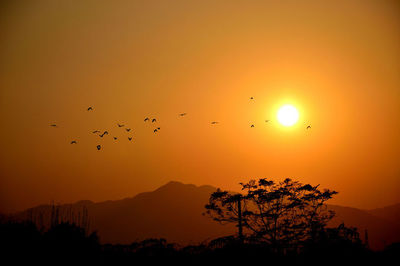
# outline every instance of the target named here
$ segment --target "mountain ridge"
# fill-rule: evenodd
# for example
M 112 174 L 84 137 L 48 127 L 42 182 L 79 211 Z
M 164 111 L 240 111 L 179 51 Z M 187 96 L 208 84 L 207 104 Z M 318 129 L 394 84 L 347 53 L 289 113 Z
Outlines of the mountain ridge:
M 169 241 L 181 244 L 194 244 L 212 238 L 235 234 L 236 230 L 235 225 L 222 225 L 203 215 L 205 210 L 204 206 L 208 201 L 209 195 L 218 188 L 207 185 L 197 186 L 193 184 L 186 184 L 176 181 L 171 181 L 152 191 L 139 193 L 133 196 L 118 200 L 110 200 L 98 202 L 87 200 L 81 200 L 74 203 L 60 205 L 60 215 L 76 215 L 81 220 L 82 208 L 86 208 L 90 216 L 92 229 L 98 231 L 102 243 L 119 243 L 126 244 L 147 238 L 165 238 Z M 337 205 L 328 205 L 328 207 L 336 212 L 335 218 L 330 222 L 329 226 L 336 226 L 343 222 L 348 226 L 358 227 L 361 239 L 364 239 L 365 230 L 368 230 L 370 245 L 372 249 L 381 249 L 387 244 L 400 240 L 400 226 L 395 218 L 390 218 L 392 214 L 397 214 L 400 209 L 400 203 L 389 206 L 370 210 L 365 210 Z M 53 205 L 40 205 L 15 214 L 14 217 L 21 219 L 34 216 L 35 212 L 39 213 L 46 211 L 48 217 Z

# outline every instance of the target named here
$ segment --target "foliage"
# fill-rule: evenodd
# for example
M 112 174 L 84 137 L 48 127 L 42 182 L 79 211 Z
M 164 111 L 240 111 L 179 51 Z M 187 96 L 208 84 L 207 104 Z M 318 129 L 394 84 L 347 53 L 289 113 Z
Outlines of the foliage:
M 327 209 L 325 202 L 338 192 L 326 189 L 322 191 L 318 189 L 319 186 L 304 185 L 299 182 L 289 179 L 276 183 L 274 181 L 265 179 L 259 179 L 258 181 L 252 180 L 247 183 L 241 183 L 243 193 L 241 194 L 218 190 L 210 196 L 209 203 L 205 206 L 208 211 L 205 212 L 215 220 L 224 223 L 241 222 L 246 230 L 248 239 L 256 240 L 260 242 L 264 242 L 276 247 L 293 247 L 315 238 L 319 231 L 323 230 L 327 223 L 335 214 Z M 238 207 L 241 202 L 241 211 Z M 240 212 L 242 217 L 239 217 Z
M 58 265 L 60 264 L 79 265 L 85 263 L 89 265 L 156 265 L 173 263 L 178 265 L 235 264 L 242 263 L 247 265 L 256 264 L 263 260 L 271 264 L 277 263 L 285 265 L 289 264 L 303 265 L 326 264 L 326 257 L 331 262 L 339 263 L 343 261 L 359 264 L 365 262 L 383 265 L 398 256 L 400 245 L 393 245 L 383 252 L 372 252 L 362 245 L 355 228 L 348 228 L 342 225 L 336 228 L 327 228 L 317 234 L 313 242 L 306 242 L 304 247 L 293 252 L 279 253 L 274 252 L 270 245 L 265 242 L 240 242 L 237 238 L 230 236 L 216 239 L 196 245 L 184 246 L 182 247 L 169 243 L 164 239 L 147 239 L 126 245 L 120 244 L 99 244 L 96 234 L 86 234 L 83 229 L 73 224 L 61 223 L 44 232 L 39 230 L 32 222 L 2 222 L 0 226 L 0 255 L 3 261 L 9 261 L 17 265 L 31 263 Z

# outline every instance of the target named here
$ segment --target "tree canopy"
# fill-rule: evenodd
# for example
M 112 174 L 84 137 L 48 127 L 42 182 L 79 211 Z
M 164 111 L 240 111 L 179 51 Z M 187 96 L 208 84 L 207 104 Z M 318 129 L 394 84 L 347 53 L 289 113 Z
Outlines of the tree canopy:
M 246 238 L 254 241 L 263 242 L 276 246 L 296 246 L 307 241 L 315 239 L 320 231 L 324 229 L 328 221 L 334 216 L 334 212 L 327 209 L 325 202 L 333 197 L 338 192 L 327 189 L 320 190 L 319 185 L 315 186 L 308 184 L 303 184 L 288 178 L 280 182 L 276 182 L 266 179 L 252 180 L 246 183 L 241 183 L 242 189 L 242 193 L 231 193 L 227 191 L 218 190 L 210 195 L 209 203 L 206 206 L 206 213 L 215 220 L 224 223 L 229 223 L 233 222 L 238 223 L 239 227 L 244 226 Z

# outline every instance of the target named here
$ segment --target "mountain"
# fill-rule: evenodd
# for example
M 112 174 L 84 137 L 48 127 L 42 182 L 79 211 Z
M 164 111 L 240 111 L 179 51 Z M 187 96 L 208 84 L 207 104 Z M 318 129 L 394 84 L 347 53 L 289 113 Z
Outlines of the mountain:
M 204 206 L 207 202 L 210 194 L 217 189 L 210 186 L 202 186 L 198 187 L 177 182 L 171 182 L 163 186 L 152 192 L 142 193 L 134 197 L 118 201 L 112 201 L 94 204 L 89 208 L 89 212 L 95 217 L 94 226 L 98 231 L 104 241 L 115 243 L 129 243 L 133 241 L 151 237 L 160 237 L 168 239 L 169 241 L 183 244 L 190 243 L 197 243 L 204 240 L 221 236 L 233 234 L 235 231 L 233 226 L 223 226 L 215 222 L 211 219 L 202 215 L 205 211 Z
M 164 238 L 171 242 L 182 244 L 196 244 L 205 240 L 235 234 L 235 225 L 222 225 L 203 215 L 209 195 L 217 189 L 210 186 L 198 186 L 176 182 L 170 182 L 151 192 L 141 193 L 133 197 L 120 200 L 95 203 L 88 201 L 80 201 L 74 204 L 67 204 L 59 206 L 59 215 L 61 219 L 72 220 L 81 225 L 85 207 L 90 217 L 90 228 L 97 231 L 102 243 L 116 243 L 127 244 L 147 238 Z M 36 223 L 40 219 L 44 221 L 44 226 L 49 226 L 52 206 L 48 205 L 43 205 L 15 214 L 16 219 L 33 219 Z
M 391 243 L 400 241 L 400 226 L 399 222 L 392 221 L 392 218 L 388 219 L 385 219 L 368 211 L 355 208 L 332 205 L 328 205 L 328 208 L 334 211 L 336 215 L 327 226 L 336 226 L 343 223 L 347 226 L 357 227 L 361 239 L 365 241 L 367 231 L 369 246 L 374 250 L 383 249 L 387 245 Z
M 394 223 L 400 224 L 400 202 L 399 204 L 391 205 L 386 207 L 369 210 L 368 209 L 368 213 Z
M 116 243 L 127 244 L 137 240 L 142 240 L 146 238 L 164 238 L 171 242 L 182 244 L 195 244 L 210 239 L 234 234 L 236 230 L 235 225 L 222 225 L 203 215 L 205 210 L 204 206 L 208 201 L 209 195 L 217 189 L 210 186 L 198 186 L 176 182 L 170 182 L 151 192 L 141 193 L 133 197 L 120 200 L 95 203 L 91 201 L 82 201 L 72 204 L 61 205 L 57 210 L 57 215 L 62 219 L 75 221 L 80 224 L 88 224 L 88 217 L 92 229 L 97 231 L 103 243 Z M 400 240 L 400 226 L 397 219 L 400 208 L 400 204 L 370 211 L 334 205 L 327 206 L 336 212 L 336 216 L 329 225 L 336 226 L 343 222 L 348 226 L 357 227 L 363 240 L 367 228 L 370 247 L 374 249 L 381 249 L 386 245 Z M 48 205 L 42 205 L 16 214 L 15 217 L 21 219 L 31 219 L 46 226 L 46 221 L 50 221 L 52 206 Z

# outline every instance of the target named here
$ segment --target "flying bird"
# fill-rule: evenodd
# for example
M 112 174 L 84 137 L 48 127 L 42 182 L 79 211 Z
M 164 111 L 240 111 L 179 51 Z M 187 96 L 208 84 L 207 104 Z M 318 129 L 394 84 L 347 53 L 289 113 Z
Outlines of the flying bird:
M 265 120 L 266 123 L 270 122 L 270 120 Z
M 308 126 L 307 126 L 306 130 L 307 128 L 307 130 L 312 128 L 311 127 L 310 125 Z
M 151 122 L 153 123 L 157 121 L 156 120 L 154 117 Z
M 149 118 L 147 116 L 144 120 L 144 122 L 150 121 L 149 120 Z
M 213 125 L 218 124 L 220 122 L 214 121 L 210 123 Z
M 90 106 L 90 107 L 87 108 L 87 111 L 90 111 L 94 109 Z
M 253 124 L 250 126 L 253 128 L 256 126 Z
M 160 127 L 158 127 L 157 130 L 160 130 Z
M 159 131 L 156 129 L 153 130 L 154 134 L 155 133 Z
M 57 125 L 56 124 L 52 124 L 49 126 L 53 127 L 57 127 Z
M 100 150 L 101 149 L 101 145 L 97 145 L 97 150 Z
M 118 127 L 124 127 L 124 125 L 122 124 L 117 123 Z
M 188 113 L 182 113 L 178 115 L 181 116 L 182 116 L 182 117 L 186 115 Z
M 117 137 L 113 137 L 114 140 L 117 140 Z
M 128 140 L 131 141 L 132 139 L 132 137 L 128 137 Z
M 73 140 L 73 142 L 72 140 L 70 144 L 77 144 L 77 141 Z
M 254 100 L 254 97 L 250 97 L 250 100 Z
M 93 134 L 100 133 L 100 131 L 98 130 L 96 130 L 92 132 Z
M 99 135 L 100 137 L 104 137 L 103 136 L 108 134 L 108 131 L 104 131 L 103 134 Z
M 126 130 L 128 133 L 131 129 L 130 128 L 126 128 Z

